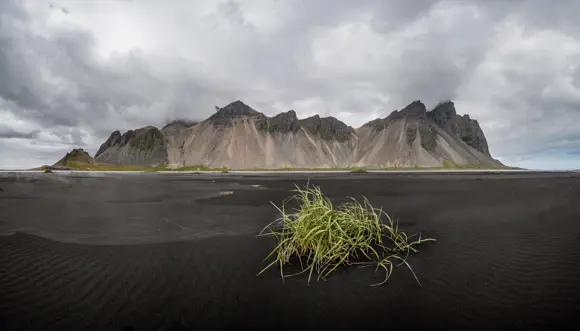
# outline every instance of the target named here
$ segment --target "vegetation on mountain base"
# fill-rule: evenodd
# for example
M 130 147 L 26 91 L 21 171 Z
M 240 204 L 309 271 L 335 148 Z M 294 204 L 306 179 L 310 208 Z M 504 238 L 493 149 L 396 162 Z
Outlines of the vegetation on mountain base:
M 68 170 L 91 171 L 145 171 L 149 172 L 166 171 L 214 171 L 224 173 L 230 172 L 229 168 L 224 166 L 216 168 L 200 165 L 177 167 L 170 167 L 165 163 L 159 163 L 154 165 L 116 164 L 110 164 L 98 162 L 94 159 L 85 151 L 81 149 L 73 149 L 60 160 L 51 166 L 46 165 L 32 170 Z M 289 167 L 270 169 L 264 168 L 242 169 L 236 169 L 242 171 L 346 171 L 353 173 L 365 173 L 369 170 L 398 170 L 429 170 L 462 169 L 511 169 L 504 166 L 477 165 L 461 166 L 444 161 L 442 166 L 438 167 L 426 167 L 395 165 L 387 165 L 383 167 L 365 168 L 356 166 L 341 168 L 331 168 L 327 167 L 315 168 L 297 168 Z
M 127 165 L 95 164 L 89 164 L 69 162 L 66 167 L 49 166 L 45 165 L 31 170 L 43 170 L 47 169 L 56 170 L 99 171 L 142 171 L 151 172 L 174 171 L 186 172 L 199 171 L 212 171 L 226 173 L 236 171 L 226 167 L 212 168 L 205 166 L 189 166 L 174 168 L 170 168 L 165 165 L 153 166 Z M 397 166 L 380 168 L 361 168 L 357 167 L 349 168 L 287 168 L 269 169 L 265 168 L 235 169 L 239 171 L 275 171 L 279 172 L 290 171 L 349 171 L 352 173 L 367 173 L 372 170 L 383 171 L 403 171 L 407 170 L 414 171 L 423 170 L 421 171 L 438 170 L 509 170 L 507 169 L 521 170 L 520 168 L 506 167 L 474 166 L 452 166 L 451 165 L 438 167 Z
M 367 170 L 364 168 L 356 167 L 351 170 L 351 173 L 367 173 Z

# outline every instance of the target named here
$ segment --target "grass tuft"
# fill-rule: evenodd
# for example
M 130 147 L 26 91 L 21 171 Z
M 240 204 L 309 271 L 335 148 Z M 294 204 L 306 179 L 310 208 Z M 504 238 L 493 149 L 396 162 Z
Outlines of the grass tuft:
M 420 285 L 419 281 L 407 261 L 409 254 L 418 252 L 416 246 L 422 243 L 437 240 L 429 238 L 421 238 L 420 234 L 410 236 L 399 230 L 399 226 L 381 209 L 373 208 L 365 196 L 361 204 L 354 199 L 338 207 L 333 206 L 329 198 L 323 195 L 319 187 L 306 187 L 302 189 L 296 186 L 295 194 L 288 199 L 295 200 L 300 207 L 293 213 L 286 212 L 284 204 L 280 207 L 273 204 L 283 216 L 265 227 L 258 236 L 269 236 L 275 238 L 277 245 L 264 260 L 270 262 L 258 275 L 277 264 L 282 278 L 308 273 L 308 284 L 315 273 L 317 280 L 324 279 L 341 266 L 360 265 L 376 265 L 375 271 L 382 269 L 385 273 L 384 280 L 372 286 L 384 284 L 390 277 L 395 266 L 404 265 L 411 271 Z M 297 260 L 301 268 L 300 272 L 288 275 L 283 271 L 286 265 L 291 264 L 291 260 Z M 386 222 L 381 221 L 384 215 Z

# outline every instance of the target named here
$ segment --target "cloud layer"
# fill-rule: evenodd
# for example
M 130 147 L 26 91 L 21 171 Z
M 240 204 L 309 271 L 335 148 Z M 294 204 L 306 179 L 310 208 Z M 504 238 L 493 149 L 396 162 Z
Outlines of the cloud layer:
M 130 1 L 7 1 L 0 2 L 0 168 L 35 166 L 44 163 L 53 163 L 72 147 L 82 147 L 93 153 L 112 131 L 165 123 L 176 118 L 203 119 L 212 113 L 215 107 L 239 99 L 269 115 L 293 108 L 301 118 L 315 113 L 334 116 L 355 127 L 419 99 L 430 107 L 443 100 L 455 100 L 458 111 L 478 119 L 488 138 L 492 154 L 508 164 L 547 168 L 580 168 L 580 25 L 574 15 L 580 8 L 579 2 L 562 0 L 557 7 L 545 1 L 342 1 L 295 1 L 291 0 L 134 2 Z

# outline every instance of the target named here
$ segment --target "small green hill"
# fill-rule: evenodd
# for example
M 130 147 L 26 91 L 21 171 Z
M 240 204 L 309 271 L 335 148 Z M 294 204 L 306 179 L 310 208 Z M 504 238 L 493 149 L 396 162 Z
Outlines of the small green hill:
M 68 153 L 60 160 L 53 165 L 55 167 L 76 167 L 80 165 L 97 165 L 97 163 L 87 152 L 82 149 L 74 149 Z

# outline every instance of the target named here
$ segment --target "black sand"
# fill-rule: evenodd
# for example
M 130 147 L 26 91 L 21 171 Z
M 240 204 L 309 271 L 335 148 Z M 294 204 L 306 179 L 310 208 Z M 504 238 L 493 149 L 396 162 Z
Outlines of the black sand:
M 369 268 L 352 268 L 335 273 L 328 281 L 307 285 L 306 277 L 291 278 L 282 283 L 275 269 L 257 278 L 263 256 L 273 247 L 269 239 L 255 239 L 255 234 L 278 214 L 268 201 L 280 202 L 288 196 L 293 183 L 305 184 L 306 175 L 231 176 L 149 174 L 129 175 L 0 174 L 0 266 L 0 330 L 129 330 L 308 329 L 318 326 L 327 329 L 373 330 L 398 329 L 534 329 L 576 329 L 580 320 L 580 175 L 571 173 L 550 174 L 477 174 L 385 175 L 371 174 L 311 175 L 310 182 L 320 186 L 335 201 L 362 194 L 400 220 L 405 232 L 420 232 L 437 238 L 440 243 L 426 245 L 410 261 L 424 287 L 419 287 L 408 270 L 398 267 L 388 283 L 380 287 L 368 287 L 383 276 Z M 234 191 L 233 195 L 219 197 L 219 191 Z M 259 183 L 267 188 L 251 187 Z

